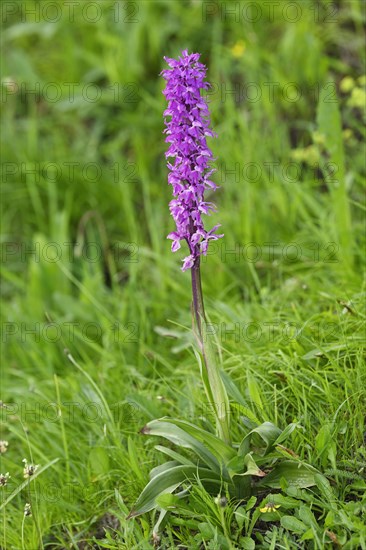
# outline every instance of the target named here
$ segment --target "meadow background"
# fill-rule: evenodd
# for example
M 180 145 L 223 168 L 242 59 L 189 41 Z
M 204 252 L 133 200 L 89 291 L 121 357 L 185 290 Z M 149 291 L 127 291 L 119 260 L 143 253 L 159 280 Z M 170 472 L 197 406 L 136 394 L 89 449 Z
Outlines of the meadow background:
M 365 312 L 364 305 L 365 201 L 365 77 L 364 40 L 365 6 L 362 1 L 240 2 L 165 1 L 27 2 L 2 2 L 1 108 L 2 112 L 2 312 L 1 439 L 9 442 L 1 457 L 1 472 L 12 476 L 1 490 L 1 549 L 167 548 L 255 548 L 241 538 L 249 533 L 256 548 L 366 548 L 365 515 Z M 308 492 L 301 500 L 286 500 L 277 514 L 263 515 L 251 528 L 227 506 L 224 513 L 197 487 L 191 501 L 192 510 L 173 516 L 159 540 L 152 541 L 153 513 L 126 522 L 126 516 L 148 479 L 148 471 L 163 460 L 154 448 L 158 441 L 138 433 L 146 421 L 166 415 L 203 422 L 207 409 L 192 345 L 190 274 L 179 271 L 184 252 L 172 253 L 166 236 L 174 227 L 168 209 L 171 191 L 167 184 L 163 130 L 163 56 L 175 57 L 184 49 L 201 52 L 212 87 L 208 94 L 216 138 L 209 141 L 216 158 L 217 212 L 208 223 L 221 223 L 225 238 L 212 247 L 201 268 L 206 306 L 223 366 L 237 384 L 254 417 L 285 427 L 290 421 L 299 423 L 286 446 L 327 476 L 329 487 Z M 23 478 L 23 459 L 40 466 L 31 483 Z M 295 519 L 290 525 L 280 520 L 283 508 Z M 24 517 L 24 504 L 31 503 L 32 517 Z M 259 500 L 248 513 L 248 519 L 260 506 Z

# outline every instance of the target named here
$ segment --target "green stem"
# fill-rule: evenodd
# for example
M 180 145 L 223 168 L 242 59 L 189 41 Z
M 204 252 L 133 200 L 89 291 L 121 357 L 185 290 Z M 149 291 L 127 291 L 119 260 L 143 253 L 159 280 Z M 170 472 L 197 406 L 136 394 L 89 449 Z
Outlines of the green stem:
M 206 322 L 204 307 L 202 288 L 201 282 L 200 265 L 200 258 L 198 257 L 195 262 L 191 269 L 192 285 L 193 305 L 193 309 L 198 332 L 200 339 L 200 343 L 202 344 L 203 337 L 202 328 L 202 322 Z
M 205 367 L 207 376 L 207 382 L 203 376 L 203 380 L 206 394 L 214 412 L 218 434 L 226 443 L 230 444 L 229 415 L 229 403 L 226 391 L 222 381 L 216 359 L 215 353 L 210 340 L 211 333 L 208 329 L 205 314 L 200 271 L 200 258 L 198 257 L 191 269 L 193 304 L 193 310 L 194 318 L 197 330 L 197 336 Z

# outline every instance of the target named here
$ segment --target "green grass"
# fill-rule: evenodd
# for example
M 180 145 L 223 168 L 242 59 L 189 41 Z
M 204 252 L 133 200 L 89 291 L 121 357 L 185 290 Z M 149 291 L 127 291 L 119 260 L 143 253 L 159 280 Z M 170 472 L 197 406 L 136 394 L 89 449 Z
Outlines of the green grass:
M 0 471 L 12 475 L 2 492 L 1 549 L 77 548 L 153 549 L 152 532 L 154 512 L 132 520 L 125 519 L 148 479 L 149 470 L 164 462 L 154 446 L 162 441 L 138 433 L 146 422 L 166 415 L 205 424 L 207 408 L 193 349 L 190 276 L 180 272 L 181 253 L 171 254 L 166 235 L 174 227 L 167 208 L 170 197 L 164 156 L 162 79 L 163 55 L 176 56 L 184 47 L 201 52 L 214 88 L 209 94 L 214 128 L 219 137 L 212 141 L 220 189 L 214 197 L 219 209 L 212 222 L 220 221 L 225 236 L 202 264 L 202 277 L 207 311 L 225 371 L 231 375 L 249 406 L 247 413 L 283 428 L 293 421 L 299 425 L 284 445 L 327 477 L 329 483 L 295 493 L 285 487 L 237 509 L 232 502 L 223 508 L 197 483 L 187 502 L 162 528 L 156 548 L 249 548 L 278 549 L 366 548 L 365 502 L 365 281 L 364 124 L 365 70 L 362 27 L 365 17 L 362 1 L 301 2 L 301 17 L 293 23 L 284 15 L 282 2 L 269 18 L 265 2 L 258 2 L 263 14 L 257 22 L 248 2 L 241 2 L 237 18 L 223 15 L 224 3 L 144 1 L 127 3 L 98 2 L 102 16 L 93 24 L 93 13 L 76 6 L 73 23 L 65 10 L 59 21 L 52 22 L 51 7 L 35 26 L 33 16 L 23 17 L 24 2 L 11 2 L 19 10 L 4 17 L 2 70 L 2 149 L 3 349 L 1 439 L 10 443 L 2 457 Z M 24 485 L 22 458 L 39 465 L 38 476 Z M 233 441 L 241 437 L 239 414 L 233 405 Z M 259 512 L 270 498 L 280 506 L 274 513 Z M 295 83 L 301 97 L 293 102 L 291 83 Z M 31 503 L 32 517 L 24 517 L 24 503 Z M 84 99 L 96 91 L 102 95 L 98 101 Z M 26 91 L 40 85 L 39 98 Z M 70 101 L 70 82 L 76 85 Z

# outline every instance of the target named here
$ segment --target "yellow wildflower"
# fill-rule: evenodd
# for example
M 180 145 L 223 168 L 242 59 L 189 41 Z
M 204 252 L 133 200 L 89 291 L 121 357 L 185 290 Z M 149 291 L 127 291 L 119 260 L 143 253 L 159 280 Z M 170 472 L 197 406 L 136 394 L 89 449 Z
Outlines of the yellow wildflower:
M 243 53 L 245 52 L 246 46 L 245 42 L 242 40 L 238 40 L 231 49 L 231 52 L 234 57 L 238 58 L 242 57 Z
M 260 512 L 263 513 L 268 513 L 275 512 L 279 507 L 280 509 L 280 505 L 274 503 L 269 501 L 269 502 L 266 503 L 264 507 L 260 508 Z
M 340 89 L 343 93 L 347 93 L 351 91 L 354 87 L 355 86 L 355 82 L 353 78 L 349 76 L 345 76 L 340 83 Z

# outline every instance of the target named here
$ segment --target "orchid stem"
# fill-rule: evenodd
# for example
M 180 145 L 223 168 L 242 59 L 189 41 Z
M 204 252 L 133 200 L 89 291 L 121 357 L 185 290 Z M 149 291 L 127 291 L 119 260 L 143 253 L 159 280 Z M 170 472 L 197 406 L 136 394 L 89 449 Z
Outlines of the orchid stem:
M 200 343 L 202 344 L 203 337 L 202 330 L 202 322 L 206 322 L 201 281 L 200 264 L 200 257 L 197 257 L 195 262 L 191 270 L 192 284 L 193 306 L 194 314 L 198 332 L 200 339 Z
M 197 336 L 207 375 L 207 382 L 203 379 L 206 394 L 215 415 L 217 432 L 221 439 L 230 445 L 229 412 L 229 400 L 220 373 L 216 360 L 215 353 L 210 340 L 211 333 L 208 329 L 205 314 L 200 269 L 200 257 L 197 257 L 194 264 L 191 269 L 192 290 L 193 300 L 193 310 L 194 318 L 197 330 Z

